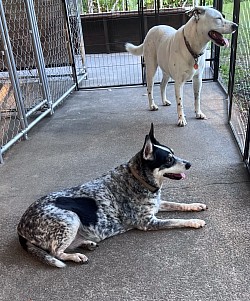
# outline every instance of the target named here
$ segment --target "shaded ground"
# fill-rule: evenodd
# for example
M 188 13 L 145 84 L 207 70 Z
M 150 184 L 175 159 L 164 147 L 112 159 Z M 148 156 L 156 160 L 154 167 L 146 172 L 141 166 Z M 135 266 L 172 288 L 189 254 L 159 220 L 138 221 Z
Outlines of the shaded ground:
M 194 118 L 191 84 L 185 87 L 185 106 L 188 124 L 186 128 L 177 128 L 176 108 L 173 98 L 173 85 L 169 89 L 169 98 L 174 102 L 171 107 L 160 107 L 158 112 L 147 111 L 146 87 L 74 92 L 56 112 L 53 116 L 44 120 L 29 133 L 30 140 L 17 144 L 4 155 L 4 164 L 0 166 L 1 210 L 0 214 L 1 234 L 1 288 L 0 301 L 17 301 L 102 300 L 132 300 L 149 301 L 153 300 L 204 301 L 249 300 L 250 290 L 249 286 L 250 276 L 249 258 L 250 250 L 249 228 L 250 220 L 250 179 L 241 159 L 226 121 L 226 115 L 224 95 L 215 83 L 205 83 L 203 87 L 203 109 L 209 120 L 201 121 Z M 102 242 L 95 252 L 85 252 L 90 260 L 89 265 L 78 265 L 70 262 L 66 269 L 58 269 L 45 266 L 28 255 L 19 245 L 16 233 L 16 226 L 21 215 L 30 203 L 46 193 L 81 183 L 98 176 L 115 166 L 126 161 L 141 148 L 152 121 L 155 123 L 156 136 L 159 141 L 173 148 L 176 154 L 193 162 L 186 181 L 176 181 L 166 180 L 163 191 L 163 197 L 168 200 L 207 203 L 209 211 L 198 213 L 178 213 L 162 214 L 166 216 L 184 218 L 192 217 L 205 219 L 207 223 L 205 228 L 197 230 L 188 229 L 151 232 L 132 231 Z M 155 101 L 160 104 L 159 87 L 155 87 Z

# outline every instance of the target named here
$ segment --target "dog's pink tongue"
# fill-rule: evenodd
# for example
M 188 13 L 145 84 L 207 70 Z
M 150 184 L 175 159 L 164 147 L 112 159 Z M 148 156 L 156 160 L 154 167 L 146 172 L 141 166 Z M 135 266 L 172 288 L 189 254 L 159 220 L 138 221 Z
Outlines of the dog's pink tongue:
M 223 40 L 225 47 L 229 47 L 230 44 L 229 43 L 228 39 L 224 38 L 223 39 Z
M 185 179 L 186 178 L 186 174 L 185 173 L 181 173 L 182 179 Z

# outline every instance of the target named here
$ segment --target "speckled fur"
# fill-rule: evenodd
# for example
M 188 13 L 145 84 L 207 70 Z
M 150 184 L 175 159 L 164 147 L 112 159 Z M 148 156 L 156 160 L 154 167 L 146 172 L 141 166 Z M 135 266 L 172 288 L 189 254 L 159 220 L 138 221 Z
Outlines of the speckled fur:
M 189 211 L 200 211 L 206 209 L 206 205 L 197 203 L 191 204 L 185 204 L 162 201 L 160 197 L 162 182 L 165 177 L 175 178 L 180 177 L 192 164 L 175 156 L 172 150 L 162 145 L 154 138 L 153 124 L 149 133 L 146 137 L 143 148 L 127 163 L 119 166 L 100 177 L 94 180 L 81 185 L 50 194 L 34 202 L 23 215 L 18 225 L 19 240 L 24 249 L 34 255 L 42 261 L 50 265 L 58 267 L 64 267 L 67 260 L 83 263 L 87 262 L 87 257 L 81 253 L 71 253 L 75 248 L 84 247 L 93 250 L 101 240 L 127 231 L 131 229 L 152 230 L 185 227 L 201 228 L 206 224 L 203 220 L 193 219 L 188 220 L 180 219 L 160 219 L 155 216 L 158 211 L 170 211 L 174 210 Z M 75 201 L 79 205 L 78 209 L 60 207 L 66 200 L 70 204 Z M 140 180 L 131 173 L 131 168 L 138 174 Z

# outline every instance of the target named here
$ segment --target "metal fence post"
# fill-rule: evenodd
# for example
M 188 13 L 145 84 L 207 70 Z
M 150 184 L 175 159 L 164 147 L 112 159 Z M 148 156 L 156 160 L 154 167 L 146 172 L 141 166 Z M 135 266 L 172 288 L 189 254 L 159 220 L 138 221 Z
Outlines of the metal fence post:
M 16 66 L 10 41 L 8 32 L 7 23 L 5 18 L 3 4 L 2 5 L 2 0 L 0 0 L 0 31 L 2 38 L 6 57 L 6 61 L 8 68 L 8 70 L 15 97 L 16 104 L 18 113 L 19 115 L 21 127 L 23 130 L 28 127 L 28 122 L 26 117 L 23 99 L 19 83 L 19 81 L 17 73 Z M 24 137 L 27 138 L 26 134 Z
M 50 89 L 46 72 L 45 63 L 39 34 L 38 29 L 37 22 L 33 0 L 25 0 L 26 7 L 27 11 L 27 15 L 29 23 L 30 28 L 30 32 L 32 39 L 33 46 L 39 77 L 41 81 L 42 85 L 41 86 L 44 99 L 47 100 L 48 106 L 51 110 L 51 114 L 53 114 L 52 98 L 51 97 Z
M 66 1 L 61 1 L 63 2 L 64 14 L 66 25 L 67 33 L 67 37 L 69 45 L 68 50 L 69 50 L 69 54 L 71 62 L 72 72 L 74 81 L 76 85 L 76 90 L 79 90 L 78 83 L 76 68 L 75 60 L 74 55 L 74 50 L 72 40 L 72 34 L 69 23 L 70 23 L 69 19 L 69 15 Z
M 245 144 L 244 149 L 243 160 L 245 161 L 249 171 L 250 173 L 250 106 L 249 108 L 248 117 L 248 121 L 247 128 Z
M 229 106 L 228 118 L 228 122 L 230 122 L 232 113 L 233 97 L 234 82 L 235 74 L 236 55 L 237 49 L 237 45 L 238 31 L 237 31 L 233 34 L 232 38 L 231 47 L 230 61 L 229 74 L 228 88 Z M 233 22 L 237 23 L 238 24 L 239 23 L 240 5 L 240 0 L 234 0 L 233 20 Z
M 220 54 L 220 47 L 214 44 L 213 44 L 212 48 L 214 49 L 214 66 L 213 81 L 218 81 L 219 74 L 219 70 Z M 214 0 L 213 5 L 218 11 L 222 12 L 223 6 L 223 1 L 220 1 Z

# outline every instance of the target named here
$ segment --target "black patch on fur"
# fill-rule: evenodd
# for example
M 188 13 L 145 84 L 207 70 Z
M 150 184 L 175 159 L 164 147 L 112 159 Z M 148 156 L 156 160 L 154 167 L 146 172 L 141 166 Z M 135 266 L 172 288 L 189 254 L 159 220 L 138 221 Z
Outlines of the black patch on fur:
M 23 237 L 21 235 L 17 235 L 19 236 L 19 241 L 22 247 L 26 252 L 27 250 L 27 243 L 26 245 L 27 240 Z
M 71 211 L 75 213 L 80 217 L 81 223 L 85 226 L 96 225 L 97 223 L 97 210 L 98 208 L 96 203 L 94 199 L 87 197 L 79 197 L 75 198 L 67 197 L 58 197 L 55 201 L 55 206 L 62 209 Z

